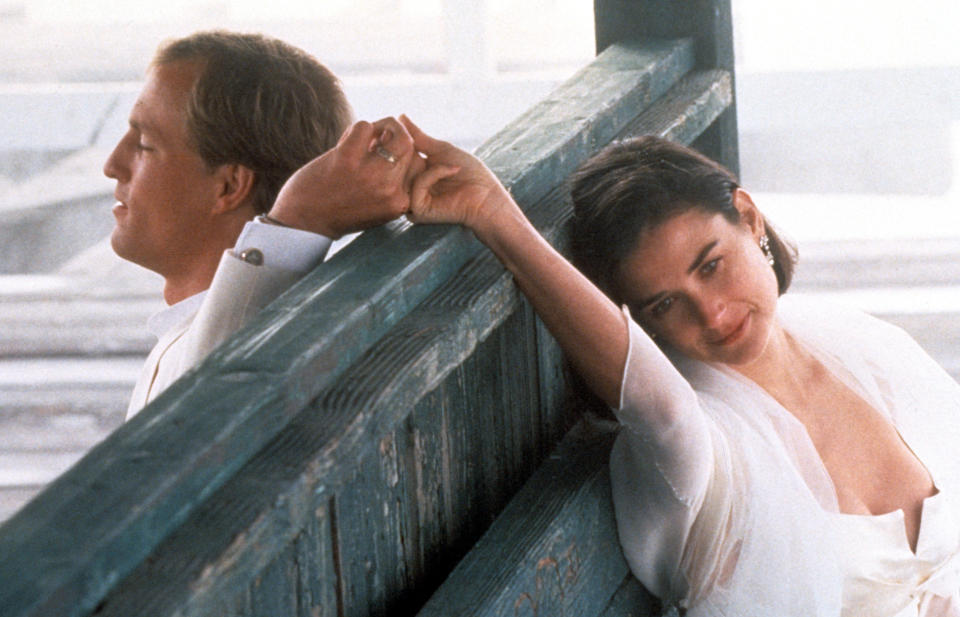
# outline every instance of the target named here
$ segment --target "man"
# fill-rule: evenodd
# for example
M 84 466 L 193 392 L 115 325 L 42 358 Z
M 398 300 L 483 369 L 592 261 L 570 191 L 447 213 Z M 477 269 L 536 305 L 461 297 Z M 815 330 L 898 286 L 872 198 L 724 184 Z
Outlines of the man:
M 167 43 L 158 50 L 129 119 L 129 128 L 105 163 L 104 173 L 116 182 L 112 246 L 119 256 L 159 273 L 164 279 L 164 299 L 170 306 L 151 318 L 150 326 L 159 339 L 145 365 L 128 408 L 128 419 L 324 257 L 333 238 L 396 218 L 407 209 L 409 180 L 423 165 L 404 126 L 392 118 L 349 126 L 350 108 L 335 76 L 306 53 L 273 38 L 224 32 L 204 32 Z M 279 196 L 280 187 L 303 165 Z

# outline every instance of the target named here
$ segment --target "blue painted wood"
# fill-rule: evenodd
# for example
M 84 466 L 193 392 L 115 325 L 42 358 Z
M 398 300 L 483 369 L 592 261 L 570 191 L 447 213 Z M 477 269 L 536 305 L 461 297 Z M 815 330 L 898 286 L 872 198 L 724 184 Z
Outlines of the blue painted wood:
M 339 553 L 343 580 L 343 604 L 340 613 L 346 617 L 360 617 L 366 615 L 384 616 L 388 614 L 388 604 L 397 592 L 408 587 L 402 555 L 396 549 L 401 545 L 400 526 L 397 509 L 401 499 L 397 492 L 399 482 L 397 454 L 393 435 L 388 435 L 378 441 L 378 451 L 368 453 L 356 467 L 356 474 L 348 480 L 350 487 L 338 492 L 337 507 Z
M 288 545 L 254 580 L 249 591 L 250 605 L 249 609 L 245 614 L 256 617 L 294 616 L 297 612 L 299 576 L 297 570 L 297 563 L 294 558 L 296 548 L 292 545 Z
M 704 70 L 719 69 L 729 71 L 732 80 L 735 67 L 731 0 L 686 0 L 682 2 L 672 2 L 661 0 L 594 0 L 597 53 L 613 44 L 640 38 L 659 37 L 664 38 L 693 37 L 696 49 L 696 68 Z M 730 106 L 694 144 L 698 149 L 722 163 L 735 173 L 739 173 L 739 160 L 736 103 L 732 100 Z
M 322 500 L 313 510 L 302 531 L 294 542 L 295 553 L 293 558 L 297 566 L 297 610 L 294 614 L 298 617 L 312 617 L 337 614 L 338 600 L 338 575 L 334 552 L 330 540 L 334 535 L 331 529 L 331 515 L 329 500 Z
M 417 617 L 461 616 L 540 615 L 581 617 L 598 613 L 608 604 L 629 572 L 619 549 L 612 512 L 607 462 L 614 432 L 596 432 L 582 426 L 571 432 L 556 451 L 530 479 L 422 609 Z
M 682 143 L 695 145 L 701 135 L 720 119 L 723 114 L 727 112 L 734 96 L 731 76 L 726 70 L 717 70 L 696 71 L 686 76 L 670 89 L 656 105 L 645 110 L 626 126 L 617 137 L 621 138 L 631 135 L 654 134 Z
M 401 223 L 369 233 L 290 291 L 253 323 L 80 462 L 0 529 L 0 615 L 15 617 L 31 615 L 156 615 L 265 614 L 271 611 L 367 615 L 395 611 L 397 599 L 421 601 L 494 517 L 565 426 L 558 391 L 562 384 L 559 351 L 549 344 L 503 269 L 464 232 L 451 228 L 411 228 Z M 651 101 L 665 97 L 694 62 L 690 41 L 615 45 L 533 111 L 497 135 L 480 151 L 548 235 L 557 239 L 568 209 L 559 197 L 563 178 L 597 147 L 624 130 Z M 307 584 L 311 571 L 325 577 L 323 584 Z M 258 597 L 277 586 L 285 598 Z M 291 569 L 290 564 L 302 558 L 320 561 Z M 375 531 L 354 543 L 354 529 Z M 369 555 L 371 567 L 352 558 Z
M 337 543 L 343 586 L 343 614 L 382 614 L 396 611 L 394 604 L 408 586 L 420 602 L 485 527 L 523 478 L 519 472 L 499 474 L 497 461 L 505 450 L 506 435 L 517 431 L 515 424 L 529 422 L 521 415 L 504 414 L 509 368 L 536 361 L 530 350 L 516 344 L 520 333 L 533 327 L 515 315 L 483 343 L 449 378 L 443 400 L 459 406 L 451 426 L 437 427 L 432 421 L 446 410 L 431 396 L 418 403 L 409 421 L 390 422 L 393 400 L 368 389 L 362 375 L 382 372 L 373 359 L 361 358 L 357 376 L 347 375 L 342 388 L 332 392 L 300 417 L 191 518 L 101 607 L 100 615 L 138 614 L 139 606 L 150 602 L 155 614 L 209 614 L 223 596 L 265 567 L 272 551 L 287 544 L 286 534 L 305 525 L 312 515 L 311 502 L 328 493 L 336 493 Z M 393 436 L 379 438 L 357 423 L 357 408 L 378 417 L 380 430 L 394 430 Z M 151 583 L 154 569 L 178 572 L 178 579 L 156 589 Z M 422 527 L 416 559 L 399 563 L 415 539 L 402 531 Z M 431 570 L 431 578 L 418 586 L 408 585 L 406 573 Z M 387 460 L 396 461 L 397 478 L 379 471 Z M 377 573 L 368 587 L 365 569 L 367 563 L 377 563 Z M 380 505 L 395 499 L 407 501 L 381 511 Z M 420 434 L 406 437 L 407 423 L 418 428 Z M 350 575 L 351 564 L 362 564 L 359 577 Z M 362 432 L 354 433 L 339 422 L 348 422 Z M 527 393 L 537 390 L 523 383 L 518 389 Z M 403 445 L 416 444 L 414 451 L 400 452 Z M 428 448 L 435 460 L 421 460 Z M 453 442 L 435 450 L 430 446 L 446 441 Z M 391 597 L 391 606 L 384 607 L 384 597 Z M 516 392 L 513 402 L 524 399 Z M 366 463 L 372 455 L 377 464 Z
M 611 435 L 586 436 L 575 431 L 527 484 L 426 605 L 418 616 L 451 615 L 601 615 L 605 617 L 659 615 L 659 603 L 631 577 L 619 549 L 608 491 L 609 479 L 606 464 Z M 659 100 L 627 125 L 619 137 L 637 134 L 656 134 L 688 144 L 716 119 L 732 99 L 731 83 L 726 70 L 700 71 L 685 77 Z M 569 216 L 569 204 L 548 211 L 532 208 L 530 214 L 549 238 L 563 239 L 563 226 Z M 547 576 L 551 569 L 565 573 L 561 576 Z

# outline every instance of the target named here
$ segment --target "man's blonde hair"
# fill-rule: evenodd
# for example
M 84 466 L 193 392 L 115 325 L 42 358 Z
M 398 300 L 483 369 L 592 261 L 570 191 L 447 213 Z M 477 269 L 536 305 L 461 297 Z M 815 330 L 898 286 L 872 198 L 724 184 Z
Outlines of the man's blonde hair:
M 211 168 L 224 164 L 242 164 L 254 172 L 253 204 L 257 212 L 268 212 L 283 184 L 295 170 L 334 146 L 351 121 L 352 112 L 336 76 L 309 54 L 280 40 L 257 34 L 243 34 L 224 31 L 206 31 L 163 43 L 152 61 L 153 66 L 181 61 L 199 63 L 199 74 L 192 90 L 187 112 L 188 131 L 199 154 Z

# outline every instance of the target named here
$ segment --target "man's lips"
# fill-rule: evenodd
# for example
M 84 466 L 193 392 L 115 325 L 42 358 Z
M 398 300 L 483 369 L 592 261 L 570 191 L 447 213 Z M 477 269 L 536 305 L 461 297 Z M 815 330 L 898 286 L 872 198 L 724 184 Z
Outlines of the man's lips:
M 115 216 L 119 216 L 119 214 L 127 212 L 127 206 L 123 202 L 117 201 L 113 207 L 112 211 Z

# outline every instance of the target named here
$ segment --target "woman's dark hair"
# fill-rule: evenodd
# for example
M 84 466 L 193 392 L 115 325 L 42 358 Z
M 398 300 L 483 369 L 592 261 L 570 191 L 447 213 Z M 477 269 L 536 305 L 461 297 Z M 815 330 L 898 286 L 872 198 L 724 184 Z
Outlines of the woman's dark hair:
M 719 213 L 732 223 L 738 223 L 741 217 L 733 202 L 734 191 L 740 186 L 734 175 L 724 167 L 692 149 L 655 136 L 643 136 L 612 143 L 585 162 L 573 176 L 571 192 L 574 209 L 571 248 L 575 265 L 616 302 L 623 302 L 615 281 L 620 264 L 634 248 L 641 233 L 689 209 L 698 208 L 709 213 Z M 791 281 L 796 260 L 796 247 L 783 241 L 764 216 L 764 225 L 775 261 L 774 267 L 780 295 L 786 291 Z

